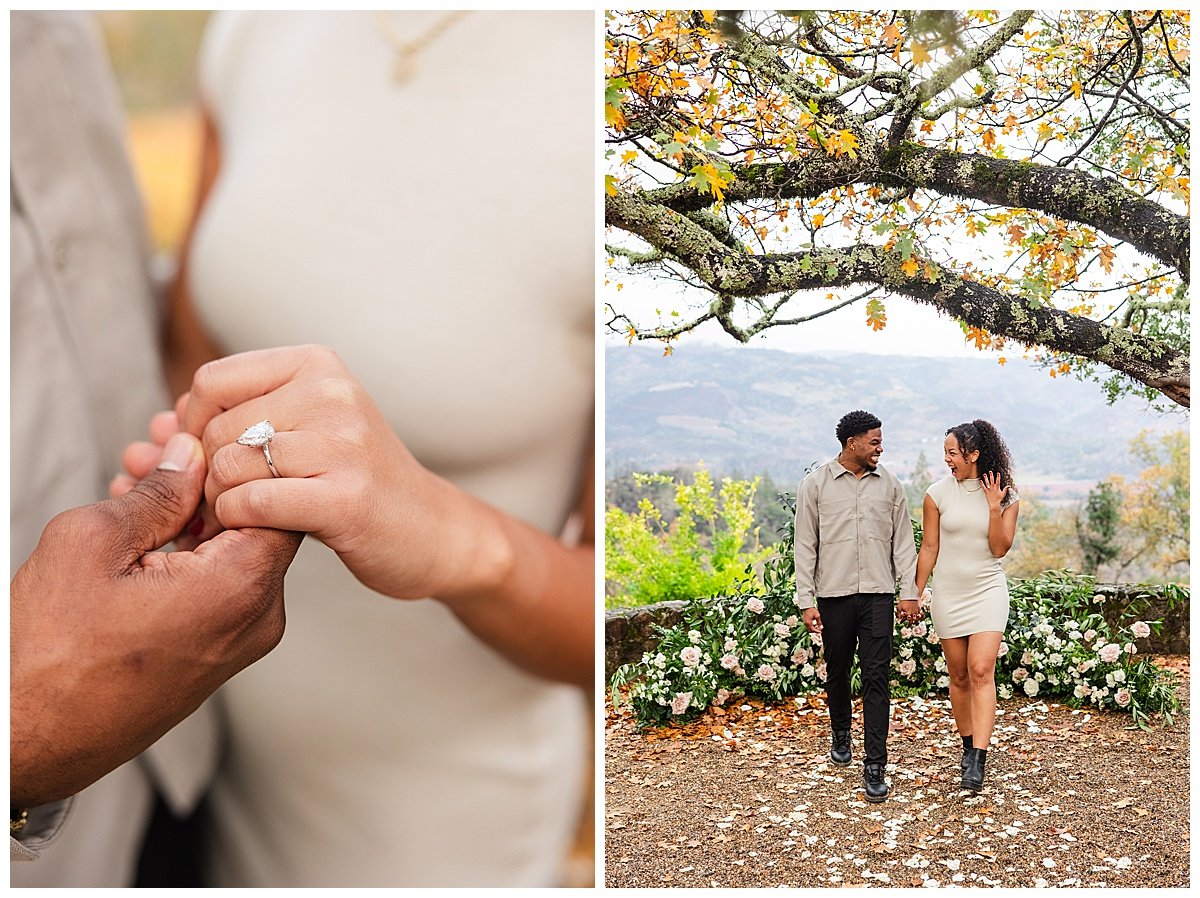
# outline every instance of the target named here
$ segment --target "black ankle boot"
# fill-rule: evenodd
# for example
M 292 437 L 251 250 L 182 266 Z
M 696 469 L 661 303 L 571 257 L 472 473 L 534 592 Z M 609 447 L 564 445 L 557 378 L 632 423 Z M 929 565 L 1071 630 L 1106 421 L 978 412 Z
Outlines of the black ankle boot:
M 965 774 L 968 764 L 969 752 L 973 747 L 973 737 L 969 735 L 962 737 L 963 747 L 961 761 L 961 771 Z
M 884 802 L 889 794 L 889 788 L 884 777 L 884 765 L 876 763 L 869 763 L 864 765 L 863 782 L 867 801 L 874 803 Z
M 961 782 L 961 788 L 977 792 L 982 791 L 985 773 L 984 769 L 987 753 L 986 749 L 972 748 L 967 751 L 967 759 Z
M 844 730 L 833 730 L 832 737 L 832 747 L 830 753 L 831 762 L 835 765 L 841 767 L 849 766 L 852 758 L 851 751 L 851 734 L 850 729 Z

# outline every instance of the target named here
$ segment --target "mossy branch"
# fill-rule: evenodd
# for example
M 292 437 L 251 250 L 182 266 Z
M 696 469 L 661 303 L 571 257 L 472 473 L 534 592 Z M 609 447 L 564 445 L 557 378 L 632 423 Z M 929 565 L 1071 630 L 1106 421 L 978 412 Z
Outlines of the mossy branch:
M 1188 355 L 1154 338 L 1036 303 L 971 280 L 915 255 L 906 260 L 899 250 L 866 244 L 793 253 L 754 255 L 721 243 L 713 234 L 673 210 L 625 193 L 606 196 L 606 223 L 632 233 L 692 270 L 717 297 L 707 313 L 696 321 L 673 328 L 676 335 L 714 317 L 736 338 L 745 328 L 733 324 L 734 299 L 810 290 L 825 290 L 857 284 L 872 284 L 930 306 L 970 325 L 1011 340 L 1097 361 L 1163 393 L 1181 405 L 1190 406 L 1190 365 Z

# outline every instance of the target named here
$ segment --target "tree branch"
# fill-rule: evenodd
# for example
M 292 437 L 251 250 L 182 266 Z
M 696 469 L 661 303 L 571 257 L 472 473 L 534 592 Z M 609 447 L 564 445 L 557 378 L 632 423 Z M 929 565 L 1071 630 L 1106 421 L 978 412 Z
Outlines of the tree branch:
M 733 297 L 760 296 L 809 289 L 826 289 L 869 283 L 934 307 L 976 328 L 1023 343 L 1095 360 L 1160 391 L 1181 405 L 1190 405 L 1189 355 L 1145 336 L 1035 303 L 967 279 L 914 256 L 916 272 L 906 272 L 900 251 L 865 244 L 837 249 L 816 249 L 810 252 L 754 255 L 723 245 L 708 232 L 674 211 L 626 194 L 605 196 L 606 223 L 633 233 L 693 270 L 717 296 L 711 315 L 729 321 Z

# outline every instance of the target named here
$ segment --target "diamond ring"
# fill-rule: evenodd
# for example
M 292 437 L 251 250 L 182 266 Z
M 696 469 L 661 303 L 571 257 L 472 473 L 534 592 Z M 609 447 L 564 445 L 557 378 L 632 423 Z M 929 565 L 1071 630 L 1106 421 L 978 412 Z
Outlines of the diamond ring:
M 236 441 L 238 444 L 263 449 L 265 459 L 273 477 L 282 477 L 275 466 L 270 453 L 269 444 L 275 435 L 275 431 L 269 420 L 264 420 L 247 428 Z

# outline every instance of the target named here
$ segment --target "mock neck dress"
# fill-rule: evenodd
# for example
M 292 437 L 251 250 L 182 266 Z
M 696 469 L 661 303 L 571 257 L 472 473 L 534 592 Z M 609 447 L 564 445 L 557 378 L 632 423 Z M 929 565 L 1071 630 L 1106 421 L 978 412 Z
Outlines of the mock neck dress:
M 999 559 L 992 554 L 988 544 L 989 510 L 980 479 L 956 480 L 951 474 L 929 487 L 927 492 L 938 508 L 940 533 L 939 550 L 931 582 L 932 596 L 931 615 L 939 638 L 959 637 L 986 631 L 1005 632 L 1009 612 L 1009 598 L 1006 579 Z M 1006 498 L 1006 505 L 1017 499 L 1011 488 Z
M 197 314 L 225 353 L 315 341 L 334 348 L 365 387 L 399 436 L 426 467 L 517 518 L 557 535 L 568 517 L 591 446 L 594 398 L 593 13 L 473 13 L 445 28 L 421 51 L 415 78 L 395 81 L 393 40 L 437 32 L 440 13 L 224 13 L 216 15 L 201 52 L 201 89 L 221 139 L 221 169 L 194 233 L 189 274 Z M 396 601 L 363 587 L 328 548 L 309 537 L 286 578 L 287 628 L 281 645 L 219 692 L 228 730 L 227 751 L 211 795 L 209 875 L 214 886 L 523 886 L 556 884 L 580 811 L 587 757 L 587 702 L 580 690 L 525 674 L 471 634 L 436 600 Z

